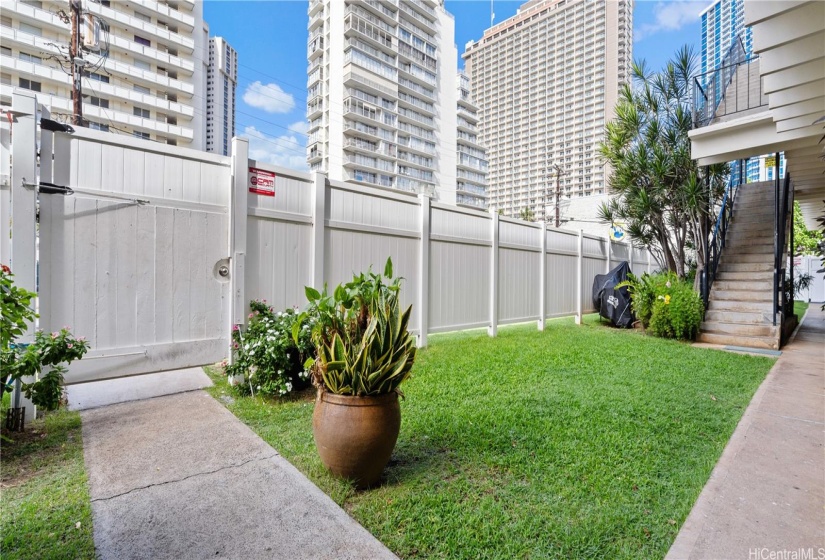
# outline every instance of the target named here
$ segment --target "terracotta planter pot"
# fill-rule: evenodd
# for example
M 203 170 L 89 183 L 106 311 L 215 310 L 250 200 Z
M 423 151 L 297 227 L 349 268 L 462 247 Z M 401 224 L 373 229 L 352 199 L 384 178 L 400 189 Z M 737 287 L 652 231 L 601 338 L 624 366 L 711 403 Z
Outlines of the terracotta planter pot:
M 334 475 L 355 481 L 358 488 L 370 487 L 378 482 L 395 446 L 400 428 L 401 418 L 397 392 L 378 396 L 359 397 L 338 395 L 318 391 L 313 416 L 313 434 L 319 454 L 323 463 Z

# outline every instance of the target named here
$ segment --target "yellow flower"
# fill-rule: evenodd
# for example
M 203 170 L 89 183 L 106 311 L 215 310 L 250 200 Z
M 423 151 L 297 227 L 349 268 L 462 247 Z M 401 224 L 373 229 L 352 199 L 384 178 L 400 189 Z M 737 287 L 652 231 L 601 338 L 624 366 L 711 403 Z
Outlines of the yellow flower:
M 671 299 L 671 297 L 669 294 L 664 296 L 664 302 L 665 304 L 669 304 Z

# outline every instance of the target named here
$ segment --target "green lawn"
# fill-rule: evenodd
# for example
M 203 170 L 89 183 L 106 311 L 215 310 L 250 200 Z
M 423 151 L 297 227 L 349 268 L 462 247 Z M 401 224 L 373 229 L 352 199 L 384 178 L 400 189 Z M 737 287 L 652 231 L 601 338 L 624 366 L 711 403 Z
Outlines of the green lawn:
M 2 506 L 0 512 L 1 558 L 71 559 L 91 559 L 95 558 L 92 531 L 92 514 L 83 458 L 80 415 L 76 412 L 58 411 L 32 423 L 23 433 L 3 433 L 0 473 L 0 486 L 2 490 Z
M 311 434 L 312 391 L 285 401 L 234 396 L 227 406 L 401 558 L 663 558 L 751 398 L 772 365 L 773 359 L 695 348 L 683 343 L 656 339 L 634 331 L 620 331 L 601 326 L 593 315 L 581 327 L 566 319 L 549 322 L 543 333 L 528 325 L 503 328 L 496 339 L 478 331 L 432 336 L 429 348 L 419 353 L 412 377 L 403 387 L 402 430 L 382 487 L 356 493 L 349 484 L 330 478 L 318 460 Z M 222 381 L 210 391 L 216 398 L 233 391 Z
M 801 322 L 807 310 L 809 305 L 808 303 L 800 300 L 794 300 L 794 313 Z

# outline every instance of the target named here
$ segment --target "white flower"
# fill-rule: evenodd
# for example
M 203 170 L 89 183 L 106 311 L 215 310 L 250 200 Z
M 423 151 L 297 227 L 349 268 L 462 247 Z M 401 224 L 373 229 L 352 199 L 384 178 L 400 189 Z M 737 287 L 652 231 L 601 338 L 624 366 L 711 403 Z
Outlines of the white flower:
M 671 287 L 671 282 L 669 281 L 666 282 L 666 287 L 669 288 Z

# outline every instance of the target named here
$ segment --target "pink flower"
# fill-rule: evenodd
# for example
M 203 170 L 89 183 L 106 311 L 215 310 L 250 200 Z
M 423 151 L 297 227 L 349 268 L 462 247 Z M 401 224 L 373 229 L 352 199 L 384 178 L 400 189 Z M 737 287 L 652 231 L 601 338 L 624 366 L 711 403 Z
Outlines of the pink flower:
M 58 337 L 60 333 L 58 332 L 52 332 L 51 335 L 52 339 L 57 338 L 57 335 Z
M 79 338 L 78 336 L 78 341 L 81 341 L 82 342 L 86 340 L 86 337 L 84 336 L 80 336 Z
M 251 318 L 249 319 L 253 318 L 253 313 L 250 313 L 248 316 L 248 318 Z
M 73 344 L 72 343 L 68 343 L 67 346 L 68 350 L 69 349 L 73 348 Z
M 238 343 L 233 343 L 233 349 L 238 349 L 239 347 Z
M 237 324 L 233 326 L 233 331 L 239 331 L 240 329 L 239 324 L 238 326 Z

